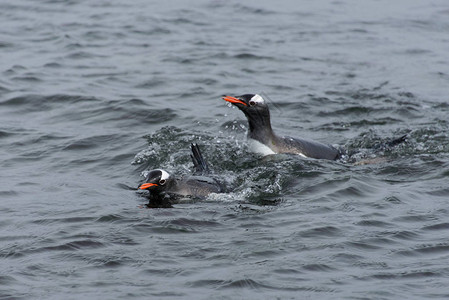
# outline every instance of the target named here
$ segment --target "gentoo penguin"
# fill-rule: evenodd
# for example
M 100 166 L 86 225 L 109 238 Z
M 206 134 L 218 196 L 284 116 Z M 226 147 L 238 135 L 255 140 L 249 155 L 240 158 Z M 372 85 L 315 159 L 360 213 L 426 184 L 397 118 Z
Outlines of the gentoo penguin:
M 195 175 L 187 176 L 179 179 L 161 169 L 155 169 L 148 172 L 145 181 L 138 188 L 142 190 L 148 190 L 150 193 L 150 202 L 159 202 L 168 197 L 175 197 L 179 196 L 184 197 L 205 197 L 212 193 L 221 193 L 225 191 L 224 187 L 214 178 L 207 176 L 210 172 L 207 164 L 202 155 L 198 145 L 196 144 L 191 144 L 191 157 L 196 170 Z
M 334 160 L 339 158 L 341 152 L 332 146 L 313 141 L 285 136 L 283 137 L 276 135 L 273 131 L 271 125 L 269 108 L 263 97 L 257 94 L 246 94 L 239 96 L 223 96 L 224 100 L 231 103 L 239 108 L 245 115 L 249 123 L 249 127 L 247 137 L 253 151 L 263 155 L 279 153 L 287 153 L 296 154 L 310 158 Z

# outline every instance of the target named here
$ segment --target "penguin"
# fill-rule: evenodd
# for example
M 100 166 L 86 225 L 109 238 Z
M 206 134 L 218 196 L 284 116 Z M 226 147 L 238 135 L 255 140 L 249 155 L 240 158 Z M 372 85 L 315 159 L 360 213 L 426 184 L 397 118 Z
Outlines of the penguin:
M 221 193 L 225 192 L 224 186 L 218 181 L 216 179 L 209 176 L 210 171 L 207 163 L 203 157 L 198 145 L 191 143 L 191 158 L 195 168 L 195 174 L 193 175 L 178 178 L 164 170 L 158 169 L 150 170 L 147 174 L 144 182 L 139 186 L 138 190 L 148 190 L 150 193 L 150 202 L 149 207 L 154 207 L 150 205 L 166 207 L 172 206 L 167 201 L 168 198 L 188 197 L 199 198 L 203 198 L 212 193 Z
M 271 124 L 269 108 L 264 98 L 258 94 L 245 94 L 240 96 L 224 96 L 222 99 L 238 107 L 245 115 L 249 123 L 249 127 L 247 137 L 252 151 L 264 155 L 283 153 L 297 154 L 303 157 L 318 159 L 337 160 L 341 154 L 339 150 L 332 146 L 325 144 L 300 138 L 295 138 L 287 136 L 278 136 L 272 129 Z

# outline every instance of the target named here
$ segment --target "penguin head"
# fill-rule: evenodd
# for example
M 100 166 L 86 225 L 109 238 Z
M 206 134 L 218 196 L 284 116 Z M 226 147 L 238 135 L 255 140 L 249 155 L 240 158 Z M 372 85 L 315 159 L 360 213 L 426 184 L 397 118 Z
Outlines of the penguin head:
M 243 111 L 251 111 L 260 110 L 263 108 L 267 108 L 267 106 L 263 97 L 257 94 L 243 94 L 245 95 L 238 96 L 232 97 L 234 96 L 224 96 L 223 99 L 224 100 L 231 103 L 236 106 Z
M 232 96 L 224 96 L 222 99 L 236 106 L 244 113 L 247 118 L 249 122 L 250 130 L 251 130 L 255 127 L 262 127 L 266 126 L 271 128 L 270 121 L 270 116 L 269 109 L 267 104 L 261 95 L 257 94 L 246 94 L 234 97 Z
M 139 189 L 146 190 L 150 190 L 148 191 L 159 193 L 167 190 L 167 189 L 171 184 L 173 182 L 173 178 L 171 177 L 169 173 L 161 169 L 156 169 L 148 172 L 146 176 L 145 182 L 139 186 Z

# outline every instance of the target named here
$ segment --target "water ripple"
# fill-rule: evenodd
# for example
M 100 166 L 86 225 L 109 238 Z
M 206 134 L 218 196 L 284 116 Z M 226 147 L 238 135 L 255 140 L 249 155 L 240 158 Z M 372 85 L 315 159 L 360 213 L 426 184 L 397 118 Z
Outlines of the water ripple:
M 447 85 L 447 5 L 444 0 L 433 0 L 431 5 L 416 5 L 413 0 L 399 5 L 383 0 L 365 2 L 363 7 L 348 1 L 294 3 L 262 1 L 247 4 L 225 1 L 166 2 L 138 1 L 33 1 L 0 1 L 1 28 L 0 93 L 0 214 L 1 299 L 111 298 L 290 299 L 369 299 L 448 298 L 444 288 L 448 277 L 447 208 L 449 157 Z M 239 109 L 230 109 L 219 97 L 224 94 L 237 95 L 246 93 L 268 94 L 273 127 L 277 133 L 335 144 L 347 151 L 347 158 L 336 161 L 311 160 L 291 155 L 277 155 L 261 158 L 251 154 L 245 135 L 249 125 Z M 189 145 L 198 142 L 215 175 L 220 177 L 231 192 L 198 200 L 180 201 L 168 209 L 145 209 L 146 198 L 135 191 L 144 171 L 160 167 L 180 176 L 192 173 Z M 388 141 L 406 134 L 406 142 L 390 148 Z

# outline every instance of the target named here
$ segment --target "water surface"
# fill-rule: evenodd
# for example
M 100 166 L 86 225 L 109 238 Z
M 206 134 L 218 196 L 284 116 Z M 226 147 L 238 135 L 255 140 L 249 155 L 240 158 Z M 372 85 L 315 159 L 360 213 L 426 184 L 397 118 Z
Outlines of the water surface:
M 290 1 L 274 4 L 269 1 L 170 1 L 19 1 L 0 3 L 0 121 L 0 260 L 0 299 L 154 298 L 159 299 L 441 299 L 449 297 L 448 188 L 449 167 L 448 104 L 449 7 L 445 1 L 379 1 L 362 3 L 350 0 L 328 2 Z M 283 155 L 262 159 L 249 153 L 245 140 L 246 122 L 242 113 L 219 98 L 224 94 L 238 95 L 246 93 L 263 93 L 269 97 L 274 128 L 279 134 L 307 138 L 340 146 L 354 154 L 350 159 L 333 162 Z M 190 174 L 189 143 L 199 142 L 211 167 L 233 191 L 228 194 L 177 203 L 170 209 L 144 209 L 147 200 L 135 190 L 147 168 L 163 168 L 179 176 Z M 386 140 L 408 134 L 407 142 L 391 149 L 380 147 Z M 373 164 L 359 163 L 366 159 L 378 161 Z

